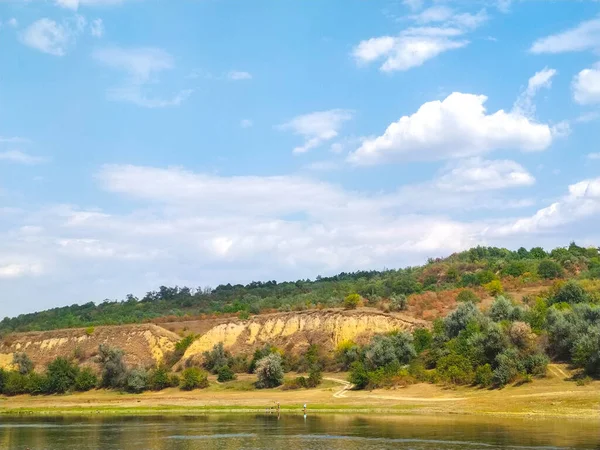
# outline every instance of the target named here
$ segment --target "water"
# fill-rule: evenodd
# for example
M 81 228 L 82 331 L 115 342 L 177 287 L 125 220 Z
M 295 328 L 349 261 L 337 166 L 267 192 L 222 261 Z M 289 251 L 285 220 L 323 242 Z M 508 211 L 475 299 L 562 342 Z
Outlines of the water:
M 283 415 L 279 419 L 274 415 L 215 415 L 180 417 L 60 417 L 52 418 L 8 417 L 0 416 L 0 449 L 23 450 L 84 450 L 88 449 L 177 450 L 209 449 L 238 450 L 280 449 L 291 450 L 374 450 L 397 449 L 425 450 L 566 449 L 600 449 L 600 424 L 590 421 L 511 420 L 483 418 L 421 417 L 373 417 L 346 415 L 323 415 L 319 416 Z

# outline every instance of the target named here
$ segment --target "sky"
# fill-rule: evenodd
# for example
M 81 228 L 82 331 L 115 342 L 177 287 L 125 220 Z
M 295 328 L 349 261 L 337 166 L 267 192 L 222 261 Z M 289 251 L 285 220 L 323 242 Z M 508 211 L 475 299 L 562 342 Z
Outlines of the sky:
M 142 295 L 162 285 L 200 287 L 257 280 L 297 280 L 347 271 L 404 267 L 479 245 L 545 247 L 600 244 L 600 2 L 568 0 L 285 0 L 0 0 L 0 253 L 0 318 L 70 304 Z

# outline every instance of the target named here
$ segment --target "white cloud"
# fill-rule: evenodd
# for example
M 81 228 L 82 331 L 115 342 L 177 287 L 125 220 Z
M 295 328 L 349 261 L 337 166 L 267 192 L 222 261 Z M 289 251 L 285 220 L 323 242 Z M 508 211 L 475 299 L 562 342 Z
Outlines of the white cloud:
M 253 126 L 253 121 L 249 119 L 242 119 L 240 122 L 240 126 L 243 128 L 249 128 Z
M 231 71 L 227 74 L 227 78 L 230 80 L 235 81 L 247 80 L 252 79 L 252 75 L 250 73 L 243 71 Z
M 18 27 L 18 23 L 17 19 L 13 17 L 14 18 L 11 18 L 6 22 L 8 26 L 14 28 Z
M 585 218 L 595 216 L 600 213 L 600 178 L 594 178 L 581 181 L 569 186 L 568 193 L 557 201 L 546 207 L 539 210 L 532 216 L 520 219 L 506 225 L 499 227 L 491 232 L 494 234 L 501 235 L 532 233 L 538 233 L 558 228 L 567 224 L 580 221 Z
M 99 38 L 103 36 L 105 31 L 104 26 L 102 19 L 98 18 L 98 19 L 93 20 L 90 25 L 90 32 L 93 37 L 95 37 Z
M 554 69 L 549 69 L 547 67 L 533 75 L 529 80 L 527 88 L 524 90 L 516 101 L 513 108 L 513 112 L 519 114 L 529 117 L 533 117 L 535 114 L 535 105 L 533 104 L 533 100 L 538 91 L 543 88 L 549 89 L 552 84 L 552 79 L 558 72 Z
M 521 115 L 500 110 L 492 114 L 487 114 L 484 104 L 487 100 L 487 96 L 461 93 L 455 92 L 442 101 L 434 101 L 423 104 L 414 115 L 405 116 L 388 126 L 384 134 L 378 137 L 366 139 L 358 149 L 349 155 L 349 161 L 358 165 L 378 164 L 386 161 L 403 160 L 431 160 L 480 155 L 499 149 L 506 149 L 526 151 L 542 151 L 549 147 L 553 139 L 552 129 L 548 125 L 538 123 Z
M 414 11 L 418 10 L 422 8 L 424 4 L 424 0 L 402 0 L 402 3 L 410 9 Z
M 30 47 L 38 50 L 42 52 L 56 56 L 64 56 L 71 41 L 71 32 L 63 25 L 61 25 L 52 20 L 47 18 L 43 18 L 33 23 L 23 32 L 22 37 L 23 43 Z
M 446 5 L 435 5 L 409 17 L 420 26 L 405 29 L 397 36 L 382 36 L 361 41 L 352 51 L 352 55 L 359 66 L 379 60 L 384 60 L 379 69 L 385 72 L 403 71 L 420 66 L 429 60 L 445 52 L 464 47 L 470 43 L 461 36 L 476 29 L 489 19 L 484 9 L 476 14 L 466 13 L 456 13 L 455 10 Z M 432 23 L 437 26 L 423 26 Z
M 600 19 L 593 19 L 581 23 L 576 27 L 563 32 L 542 38 L 536 41 L 529 50 L 533 53 L 558 53 L 600 49 Z
M 184 89 L 167 98 L 151 96 L 147 92 L 148 85 L 156 85 L 157 78 L 160 73 L 174 68 L 174 59 L 170 54 L 160 48 L 129 48 L 111 47 L 97 50 L 93 54 L 94 59 L 101 64 L 110 68 L 123 71 L 127 76 L 125 83 L 121 86 L 111 88 L 107 90 L 108 99 L 115 101 L 122 101 L 149 108 L 160 108 L 180 105 L 184 101 L 194 92 L 189 89 Z
M 331 109 L 333 110 L 315 112 L 295 117 L 291 120 L 279 126 L 280 130 L 288 130 L 305 138 L 304 145 L 294 148 L 293 153 L 304 153 L 320 145 L 337 137 L 340 129 L 344 123 L 353 118 L 353 112 L 348 110 L 340 109 Z
M 427 61 L 447 51 L 461 48 L 467 45 L 469 41 L 451 39 L 447 37 L 431 35 L 434 29 L 421 29 L 413 28 L 396 37 L 386 36 L 368 39 L 360 42 L 354 49 L 352 53 L 357 63 L 364 64 L 383 59 L 384 61 L 380 68 L 383 72 L 403 71 L 420 66 Z M 439 34 L 443 34 L 446 30 L 440 30 Z
M 448 165 L 434 183 L 438 189 L 446 189 L 458 192 L 470 192 L 503 189 L 517 187 L 529 186 L 535 184 L 535 178 L 525 169 L 519 164 L 514 161 L 506 160 L 484 160 L 480 158 L 472 158 Z
M 15 150 L 0 152 L 0 161 L 6 161 L 23 164 L 31 165 L 41 163 L 45 161 L 45 159 L 40 157 L 30 155 L 21 151 Z
M 587 158 L 591 160 L 600 160 L 600 152 L 595 152 L 597 153 L 590 153 L 586 155 Z
M 43 268 L 41 264 L 26 264 L 14 263 L 4 264 L 0 263 L 0 279 L 7 279 L 18 278 L 28 276 L 35 276 L 39 275 L 43 272 Z
M 589 104 L 600 103 L 600 63 L 598 63 L 590 69 L 584 69 L 575 76 L 573 82 L 573 93 L 575 101 L 580 104 Z

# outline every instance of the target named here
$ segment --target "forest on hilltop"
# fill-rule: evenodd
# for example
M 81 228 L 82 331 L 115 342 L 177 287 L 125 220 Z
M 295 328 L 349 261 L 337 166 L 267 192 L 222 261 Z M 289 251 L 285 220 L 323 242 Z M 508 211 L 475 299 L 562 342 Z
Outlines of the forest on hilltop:
M 478 246 L 445 258 L 429 259 L 424 266 L 344 273 L 329 277 L 318 277 L 314 280 L 299 280 L 294 282 L 258 281 L 243 285 L 220 285 L 215 288 L 161 287 L 156 291 L 148 292 L 141 300 L 130 294 L 122 301 L 106 300 L 98 304 L 91 302 L 79 305 L 66 306 L 4 319 L 0 323 L 0 333 L 49 330 L 64 328 L 140 323 L 167 316 L 178 318 L 208 314 L 238 314 L 242 318 L 263 312 L 301 310 L 305 309 L 342 306 L 345 298 L 354 292 L 370 305 L 393 303 L 402 309 L 406 299 L 430 292 L 436 293 L 464 288 L 485 289 L 493 296 L 501 292 L 502 284 L 524 286 L 550 279 L 566 279 L 591 280 L 600 279 L 600 253 L 597 247 L 582 247 L 572 243 L 567 247 L 559 247 L 547 253 L 542 247 L 512 251 L 504 248 Z M 588 291 L 596 299 L 594 285 L 587 284 Z

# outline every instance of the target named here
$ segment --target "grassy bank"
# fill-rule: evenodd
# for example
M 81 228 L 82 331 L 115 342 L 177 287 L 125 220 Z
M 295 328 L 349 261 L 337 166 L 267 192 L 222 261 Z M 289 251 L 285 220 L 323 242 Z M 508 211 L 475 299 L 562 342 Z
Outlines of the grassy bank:
M 565 380 L 561 366 L 553 365 L 547 378 L 519 386 L 509 386 L 500 390 L 491 390 L 468 387 L 451 388 L 428 384 L 419 384 L 396 389 L 365 391 L 345 390 L 345 374 L 327 374 L 324 382 L 319 388 L 286 391 L 279 389 L 257 390 L 252 387 L 253 376 L 243 376 L 237 381 L 220 384 L 213 382 L 209 388 L 188 392 L 173 389 L 136 395 L 103 390 L 60 396 L 36 396 L 0 397 L 0 414 L 103 414 L 118 415 L 237 413 L 262 413 L 280 403 L 282 414 L 300 413 L 303 404 L 308 404 L 309 413 L 332 413 L 347 412 L 385 414 L 474 415 L 514 417 L 565 417 L 596 420 L 600 419 L 600 380 L 579 387 L 575 382 Z

